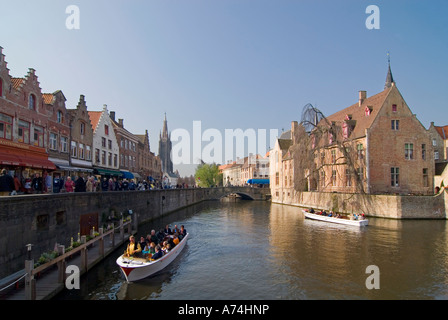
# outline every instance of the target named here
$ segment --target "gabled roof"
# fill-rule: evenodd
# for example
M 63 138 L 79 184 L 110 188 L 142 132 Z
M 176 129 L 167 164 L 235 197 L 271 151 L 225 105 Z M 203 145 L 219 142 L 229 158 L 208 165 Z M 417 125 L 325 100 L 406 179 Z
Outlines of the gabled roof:
M 442 139 L 447 140 L 448 138 L 448 125 L 444 125 L 446 126 L 434 126 L 434 127 L 438 133 L 442 138 Z
M 351 140 L 365 136 L 365 130 L 371 126 L 389 93 L 396 86 L 392 86 L 377 94 L 367 98 L 362 101 L 361 106 L 358 102 L 329 116 L 326 118 L 330 124 L 333 122 L 340 126 L 349 118 L 354 123 L 354 127 L 349 137 Z M 320 125 L 324 125 L 326 120 L 321 120 Z M 366 108 L 369 108 L 369 115 L 366 115 Z
M 96 128 L 99 122 L 101 116 L 103 112 L 101 111 L 88 111 L 89 118 L 90 118 L 93 131 L 95 131 Z

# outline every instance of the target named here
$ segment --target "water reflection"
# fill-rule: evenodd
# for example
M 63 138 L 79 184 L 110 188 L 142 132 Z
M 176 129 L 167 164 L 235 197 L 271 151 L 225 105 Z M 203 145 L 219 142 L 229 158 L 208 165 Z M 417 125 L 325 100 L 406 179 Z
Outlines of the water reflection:
M 88 274 L 81 282 L 82 289 L 59 298 L 64 299 L 210 299 L 395 299 L 448 299 L 448 281 L 446 273 L 448 265 L 448 249 L 447 228 L 445 220 L 403 221 L 374 218 L 369 219 L 369 226 L 361 228 L 305 219 L 300 208 L 255 201 L 237 203 L 205 202 L 199 205 L 190 207 L 139 228 L 143 234 L 148 230 L 161 228 L 167 224 L 184 224 L 190 235 L 187 245 L 177 259 L 168 267 L 157 275 L 135 283 L 127 284 L 115 264 L 116 256 L 112 256 Z M 367 290 L 365 283 L 367 278 L 366 269 L 368 265 L 377 265 L 380 271 L 380 290 Z

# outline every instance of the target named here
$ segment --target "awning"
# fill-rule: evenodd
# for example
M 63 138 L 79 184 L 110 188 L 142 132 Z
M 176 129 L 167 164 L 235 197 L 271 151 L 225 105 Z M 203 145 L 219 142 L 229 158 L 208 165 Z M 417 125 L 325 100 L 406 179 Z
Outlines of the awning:
M 132 173 L 128 171 L 121 171 L 122 177 L 126 179 L 134 179 L 134 177 L 133 173 Z
M 247 183 L 250 184 L 270 184 L 269 179 L 251 179 L 247 180 Z
M 24 144 L 7 141 L 0 140 L 0 164 L 7 165 L 30 167 L 34 168 L 43 169 L 55 170 L 56 168 L 55 164 L 48 159 L 48 155 L 45 151 L 45 149 L 32 146 Z
M 137 179 L 141 180 L 142 177 L 137 173 L 133 173 L 134 177 Z
M 19 157 L 17 155 L 7 154 L 2 154 L 0 157 L 0 164 L 5 165 L 20 166 L 21 161 Z
M 117 176 L 117 177 L 122 175 L 122 173 L 120 171 L 111 169 L 98 168 L 94 168 L 94 173 L 101 175 L 112 176 Z
M 68 171 L 85 172 L 93 172 L 93 169 L 89 168 L 73 167 L 72 166 L 56 165 L 57 168 L 61 170 Z
M 24 166 L 35 168 L 44 169 L 54 170 L 57 168 L 56 167 L 52 162 L 47 159 L 29 156 L 27 157 L 21 157 L 21 159 L 24 164 Z

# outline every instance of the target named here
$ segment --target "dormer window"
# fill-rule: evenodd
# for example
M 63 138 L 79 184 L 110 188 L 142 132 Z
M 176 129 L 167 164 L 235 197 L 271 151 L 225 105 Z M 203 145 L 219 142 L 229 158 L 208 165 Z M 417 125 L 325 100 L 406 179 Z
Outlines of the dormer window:
M 373 110 L 374 109 L 370 106 L 367 106 L 365 109 L 365 116 L 370 116 Z

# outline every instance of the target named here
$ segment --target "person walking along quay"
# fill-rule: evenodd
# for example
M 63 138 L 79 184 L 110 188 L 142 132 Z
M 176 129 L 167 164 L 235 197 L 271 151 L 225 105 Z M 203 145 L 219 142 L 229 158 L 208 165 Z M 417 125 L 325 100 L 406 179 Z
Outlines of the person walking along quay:
M 15 191 L 14 179 L 7 173 L 6 169 L 2 169 L 0 177 L 0 196 L 9 196 L 14 189 Z

